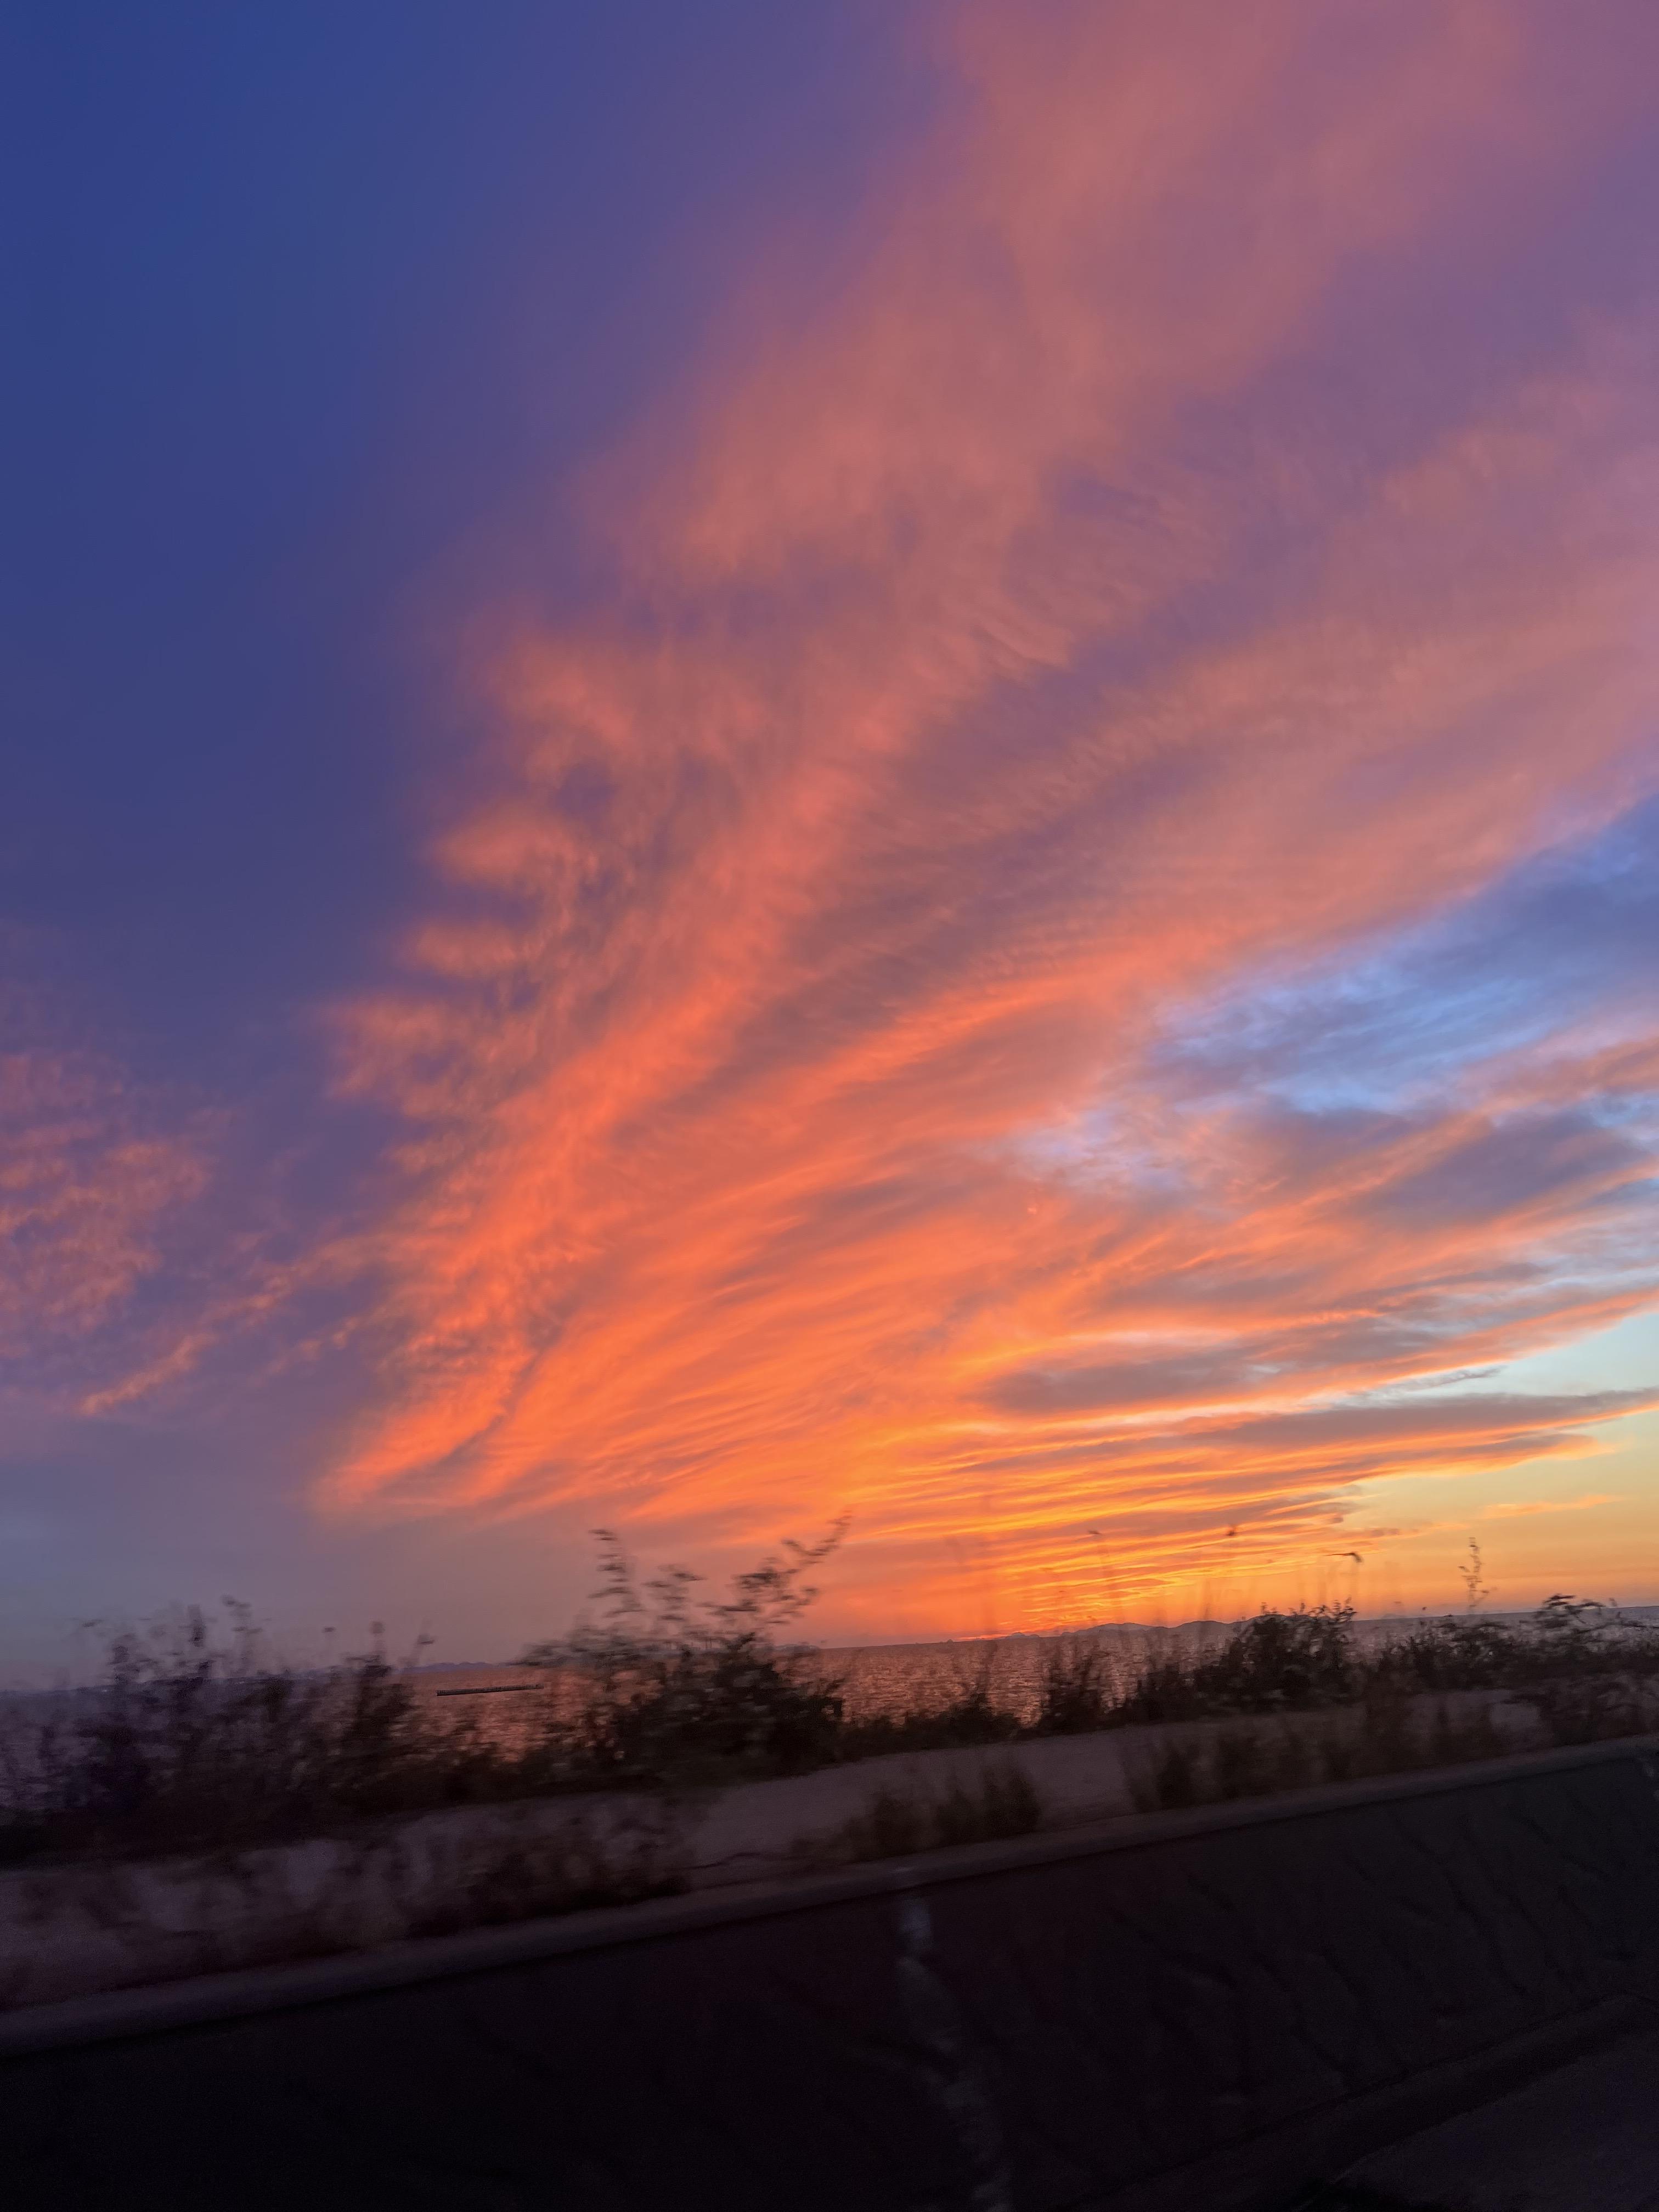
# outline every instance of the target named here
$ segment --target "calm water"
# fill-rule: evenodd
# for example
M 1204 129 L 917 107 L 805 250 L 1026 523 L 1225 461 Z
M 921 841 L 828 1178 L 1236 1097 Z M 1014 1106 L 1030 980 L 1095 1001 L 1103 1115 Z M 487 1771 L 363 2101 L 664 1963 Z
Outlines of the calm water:
M 1012 1636 L 1006 1638 L 825 1650 L 817 1656 L 823 1671 L 842 1683 L 848 1717 L 861 1718 L 944 1705 L 983 1678 L 994 1701 L 1027 1719 L 1036 1714 L 1042 1672 L 1052 1638 Z M 465 1717 L 507 1739 L 532 1715 L 547 1679 L 534 1669 L 508 1665 L 423 1668 L 409 1679 L 441 1717 Z M 1115 1665 L 1129 1676 L 1155 1653 L 1198 1650 L 1222 1640 L 1226 1626 L 1214 1623 L 1190 1623 L 1170 1628 L 1122 1627 L 1096 1632 Z
M 1036 1717 L 1041 1681 L 1054 1639 L 1036 1636 L 1012 1636 L 1002 1638 L 866 1647 L 826 1652 L 823 1658 L 844 1680 L 848 1717 L 860 1718 L 942 1705 L 984 1680 L 994 1702 L 1027 1720 Z M 1097 1632 L 1095 1638 L 1125 1678 L 1132 1676 L 1154 1652 L 1188 1650 L 1220 1639 L 1226 1631 L 1213 1624 L 1189 1624 L 1172 1630 L 1129 1627 Z
M 1025 1719 L 1035 1717 L 1044 1664 L 1054 1638 L 1018 1635 L 1000 1638 L 827 1649 L 817 1654 L 823 1670 L 842 1683 L 848 1717 L 855 1719 L 943 1705 L 984 1676 L 994 1701 Z M 465 1717 L 507 1738 L 535 1710 L 535 1690 L 546 1688 L 546 1678 L 532 1669 L 508 1665 L 423 1668 L 409 1679 L 441 1716 Z M 1190 1656 L 1220 1644 L 1231 1624 L 1200 1620 L 1171 1626 L 1126 1626 L 1091 1631 L 1124 1679 L 1131 1678 L 1152 1657 L 1178 1653 Z M 1409 1624 L 1402 1616 L 1356 1621 L 1354 1630 L 1362 1642 L 1385 1639 Z M 1659 1616 L 1659 1608 L 1634 1607 L 1626 1617 Z M 1524 1615 L 1493 1615 L 1494 1619 L 1521 1620 Z

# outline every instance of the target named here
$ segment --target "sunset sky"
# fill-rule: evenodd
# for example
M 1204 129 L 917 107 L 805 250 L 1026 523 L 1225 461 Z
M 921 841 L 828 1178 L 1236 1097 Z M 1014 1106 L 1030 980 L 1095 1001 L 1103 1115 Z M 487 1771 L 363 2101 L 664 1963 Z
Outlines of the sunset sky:
M 21 94 L 5 155 L 31 342 L 6 350 L 8 731 L 0 836 L 0 1663 L 53 1665 L 81 1620 L 234 1593 L 295 1641 L 379 1619 L 451 1658 L 501 1656 L 564 1622 L 590 1582 L 592 1528 L 718 1576 L 849 1515 L 816 1625 L 837 1641 L 1219 1613 L 1299 1598 L 1449 1607 L 1473 1538 L 1499 1606 L 1558 1590 L 1659 1601 L 1659 19 L 1653 0 L 282 0 L 282 5 L 22 0 L 7 65 Z

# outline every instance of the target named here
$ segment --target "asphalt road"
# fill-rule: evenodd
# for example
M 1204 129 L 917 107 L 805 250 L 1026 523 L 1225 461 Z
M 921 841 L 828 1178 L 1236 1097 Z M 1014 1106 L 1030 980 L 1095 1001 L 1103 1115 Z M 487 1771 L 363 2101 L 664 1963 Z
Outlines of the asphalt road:
M 1526 2087 L 1422 2132 L 1364 2161 L 1319 2203 L 1324 2212 L 1659 2212 L 1659 2028 L 1577 2061 Z

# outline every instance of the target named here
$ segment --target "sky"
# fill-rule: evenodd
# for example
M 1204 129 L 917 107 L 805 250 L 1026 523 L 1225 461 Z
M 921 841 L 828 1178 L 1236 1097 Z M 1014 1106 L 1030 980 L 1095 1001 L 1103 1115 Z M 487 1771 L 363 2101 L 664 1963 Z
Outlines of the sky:
M 293 1644 L 380 1620 L 447 1658 L 500 1657 L 563 1625 L 591 1583 L 593 1528 L 720 1577 L 846 1519 L 816 1620 L 837 1641 L 984 1632 L 1309 1601 L 1450 1606 L 1474 1542 L 1494 1605 L 1574 1592 L 1659 1601 L 1659 166 L 1650 0 L 897 0 L 228 3 L 15 0 L 6 18 L 8 285 L 27 333 L 4 356 L 6 711 L 0 870 L 0 1667 L 58 1665 L 82 1622 L 234 1594 Z

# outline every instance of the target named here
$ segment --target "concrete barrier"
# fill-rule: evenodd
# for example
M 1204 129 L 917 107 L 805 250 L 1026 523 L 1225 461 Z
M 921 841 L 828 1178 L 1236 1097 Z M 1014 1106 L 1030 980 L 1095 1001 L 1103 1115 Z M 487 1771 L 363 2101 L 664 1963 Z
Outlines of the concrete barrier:
M 1632 2022 L 1659 1993 L 1659 1755 L 1650 1741 L 1542 1754 L 958 1850 L 747 1893 L 735 1891 L 33 2009 L 0 2021 L 0 2121 L 9 2206 L 130 2207 L 586 2212 L 1030 2212 L 1272 2206 L 1364 2150 Z

